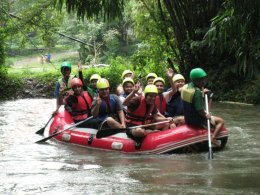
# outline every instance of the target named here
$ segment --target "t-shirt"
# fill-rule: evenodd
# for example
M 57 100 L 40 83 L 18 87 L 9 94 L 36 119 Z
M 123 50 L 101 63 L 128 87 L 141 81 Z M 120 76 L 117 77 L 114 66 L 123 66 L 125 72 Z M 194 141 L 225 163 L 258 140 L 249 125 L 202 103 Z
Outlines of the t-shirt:
M 117 111 L 119 111 L 123 110 L 123 106 L 121 102 L 118 97 L 119 96 L 114 95 L 116 94 L 111 94 L 112 97 L 110 98 L 113 98 L 115 101 L 115 108 L 116 106 L 115 110 Z M 96 99 L 95 97 L 92 103 L 92 109 L 96 104 Z

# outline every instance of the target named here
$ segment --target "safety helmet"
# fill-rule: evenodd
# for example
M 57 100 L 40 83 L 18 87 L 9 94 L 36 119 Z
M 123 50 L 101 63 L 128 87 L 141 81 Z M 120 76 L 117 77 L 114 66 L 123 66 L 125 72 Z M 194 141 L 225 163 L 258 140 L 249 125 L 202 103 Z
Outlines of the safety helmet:
M 148 80 L 148 78 L 152 77 L 156 78 L 158 76 L 154 73 L 150 73 L 146 76 L 146 80 Z
M 151 84 L 152 85 L 147 85 L 144 90 L 145 97 L 148 93 L 153 93 L 158 94 L 158 90 L 156 86 Z
M 73 78 L 71 81 L 71 88 L 73 88 L 75 86 L 81 86 L 82 87 L 83 86 L 82 81 L 78 78 Z
M 156 77 L 153 81 L 154 86 L 156 82 L 161 81 L 165 86 L 165 80 L 161 77 Z
M 179 80 L 184 80 L 185 82 L 185 77 L 184 79 L 183 75 L 179 74 L 175 74 L 172 79 L 174 83 L 175 82 Z
M 71 69 L 72 65 L 70 62 L 66 61 L 64 61 L 61 65 L 61 70 L 65 67 L 69 67 L 67 68 Z
M 91 74 L 90 81 L 90 82 L 95 79 L 97 80 L 101 79 L 101 76 L 98 74 L 93 74 L 92 76 Z
M 122 80 L 124 78 L 126 74 L 132 74 L 134 73 L 130 70 L 124 70 L 121 77 L 122 77 Z
M 97 82 L 97 87 L 98 89 L 102 89 L 109 88 L 109 84 L 108 80 L 104 78 L 100 78 Z
M 122 83 L 123 87 L 125 83 L 129 82 L 133 84 L 134 86 L 134 82 L 132 78 L 127 77 L 127 78 L 124 79 Z
M 194 68 L 196 69 L 192 69 L 190 72 L 190 79 L 193 80 L 199 79 L 207 76 L 207 73 L 201 68 Z

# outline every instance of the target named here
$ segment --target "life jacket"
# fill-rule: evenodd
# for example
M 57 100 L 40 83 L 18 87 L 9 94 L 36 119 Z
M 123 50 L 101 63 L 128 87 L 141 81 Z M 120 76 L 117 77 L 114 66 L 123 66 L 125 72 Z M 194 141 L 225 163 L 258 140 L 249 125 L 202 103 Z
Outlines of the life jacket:
M 89 86 L 88 88 L 87 86 L 87 90 L 92 97 L 92 98 L 96 97 L 98 90 L 97 89 L 93 89 L 93 88 Z
M 206 119 L 201 116 L 195 108 L 195 106 L 193 102 L 194 95 L 197 90 L 201 91 L 199 88 L 195 87 L 188 87 L 189 84 L 185 84 L 187 85 L 184 85 L 182 90 L 181 93 L 181 97 L 183 102 L 183 106 L 184 116 L 186 124 L 196 126 L 201 126 L 206 123 Z
M 155 104 L 160 112 L 160 113 L 164 115 L 166 110 L 166 101 L 164 96 L 162 95 L 164 94 L 161 94 L 156 96 Z
M 154 106 L 151 106 L 149 111 L 148 109 L 147 111 L 147 106 L 146 104 L 145 97 L 141 96 L 141 100 L 139 105 L 137 109 L 136 110 L 132 112 L 128 109 L 127 108 L 125 119 L 126 117 L 126 123 L 130 124 L 139 125 L 147 124 L 151 122 L 153 118 L 152 114 L 151 113 L 154 108 Z
M 66 90 L 72 89 L 71 88 L 71 80 L 76 76 L 74 75 L 70 75 L 70 76 L 67 83 L 65 82 L 64 78 L 60 78 L 59 77 L 58 82 L 60 85 L 61 86 L 65 84 L 66 86 Z
M 59 85 L 62 86 L 65 84 L 66 88 L 65 91 L 64 96 L 66 96 L 73 93 L 72 92 L 71 90 L 70 92 L 71 88 L 71 80 L 77 76 L 73 75 L 70 75 L 70 76 L 67 83 L 66 83 L 64 78 L 59 78 L 58 81 Z
M 166 105 L 166 113 L 167 113 L 166 115 L 171 117 L 183 115 L 183 103 L 181 98 L 181 94 L 178 90 L 171 98 L 171 99 Z
M 77 96 L 77 104 L 73 104 L 72 107 L 73 112 L 73 116 L 72 116 L 75 121 L 80 121 L 85 119 L 89 117 L 91 109 L 92 99 L 88 93 L 89 92 L 83 91 L 82 94 Z
M 109 96 L 109 100 L 107 103 L 103 98 L 99 109 L 99 113 L 98 118 L 101 120 L 103 120 L 108 116 L 115 114 L 117 114 L 116 111 L 116 101 L 114 97 L 114 95 L 110 94 Z

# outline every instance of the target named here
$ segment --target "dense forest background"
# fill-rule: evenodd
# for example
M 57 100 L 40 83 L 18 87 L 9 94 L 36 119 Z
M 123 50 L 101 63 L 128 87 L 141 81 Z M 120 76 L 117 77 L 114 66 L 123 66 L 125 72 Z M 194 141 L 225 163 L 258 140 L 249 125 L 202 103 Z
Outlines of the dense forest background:
M 129 68 L 137 72 L 147 73 L 154 72 L 160 75 L 164 75 L 164 67 L 170 67 L 182 74 L 189 80 L 189 71 L 195 67 L 203 67 L 208 73 L 208 87 L 214 91 L 216 100 L 223 100 L 240 101 L 250 103 L 260 103 L 260 85 L 259 68 L 260 44 L 259 40 L 260 20 L 260 0 L 210 0 L 206 1 L 196 0 L 82 0 L 75 1 L 65 0 L 24 0 L 20 1 L 2 0 L 0 4 L 0 73 L 1 85 L 0 90 L 4 91 L 12 83 L 16 84 L 13 77 L 8 74 L 8 68 L 13 65 L 9 59 L 13 56 L 26 55 L 37 53 L 49 53 L 60 50 L 78 50 L 81 63 L 89 65 L 100 64 L 115 64 L 106 74 L 110 74 L 110 79 L 116 81 L 122 70 Z

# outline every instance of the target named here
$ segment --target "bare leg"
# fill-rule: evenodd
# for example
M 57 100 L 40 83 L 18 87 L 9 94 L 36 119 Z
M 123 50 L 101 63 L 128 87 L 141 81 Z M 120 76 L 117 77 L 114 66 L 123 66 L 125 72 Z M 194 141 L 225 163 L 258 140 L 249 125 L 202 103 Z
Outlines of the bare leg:
M 222 118 L 218 117 L 215 117 L 214 115 L 215 125 L 215 129 L 212 135 L 212 140 L 211 140 L 213 144 L 218 146 L 220 147 L 219 143 L 218 143 L 216 138 L 219 133 L 221 129 L 224 124 L 224 120 Z
M 112 117 L 108 117 L 107 119 L 107 123 L 110 128 L 122 128 L 122 124 L 118 122 L 114 119 Z

